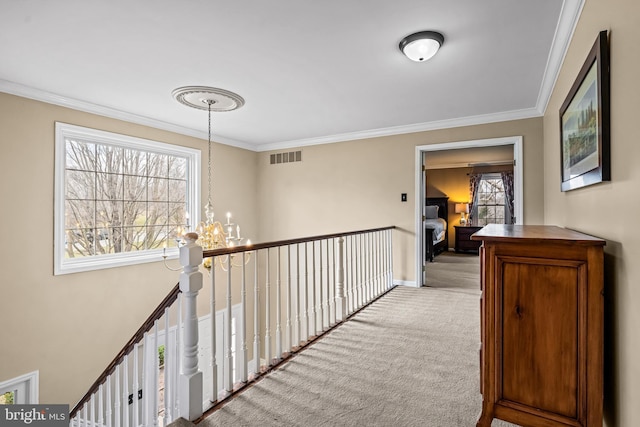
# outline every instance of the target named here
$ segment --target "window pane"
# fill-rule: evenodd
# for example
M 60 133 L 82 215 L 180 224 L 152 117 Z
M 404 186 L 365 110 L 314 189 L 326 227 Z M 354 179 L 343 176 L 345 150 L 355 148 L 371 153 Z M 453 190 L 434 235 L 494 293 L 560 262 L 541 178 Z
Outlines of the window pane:
M 66 171 L 65 188 L 65 197 L 68 199 L 95 199 L 95 173 L 93 172 L 70 170 Z
M 186 200 L 186 193 L 187 189 L 186 185 L 186 181 L 180 180 L 174 180 L 172 179 L 168 181 L 168 200 L 172 202 L 183 202 L 183 205 Z
M 103 173 L 96 173 L 96 199 L 101 200 L 122 200 L 123 196 L 123 177 L 121 174 Z
M 505 193 L 501 191 L 496 193 L 496 204 L 503 205 L 505 204 Z
M 155 249 L 163 247 L 167 239 L 168 235 L 168 228 L 165 226 L 152 226 L 147 228 L 147 239 L 146 244 L 148 249 Z
M 122 174 L 123 153 L 123 149 L 119 147 L 115 147 L 107 145 L 97 144 L 96 147 L 96 171 L 101 172 L 118 174 Z
M 167 200 L 168 196 L 168 190 L 169 180 L 160 178 L 149 178 L 148 183 L 148 190 L 147 199 L 150 201 L 160 201 Z
M 169 225 L 177 225 L 186 226 L 186 218 L 185 203 L 168 203 L 168 209 Z
M 123 216 L 122 225 L 126 227 L 131 226 L 143 226 L 146 224 L 147 212 L 146 213 L 147 204 L 144 202 L 125 202 L 123 205 Z
M 147 194 L 148 179 L 144 176 L 133 176 L 125 175 L 123 178 L 124 193 L 123 194 L 124 200 L 131 201 L 139 201 L 146 200 Z
M 146 233 L 146 227 L 142 226 L 135 226 L 131 227 L 122 227 L 122 233 L 121 252 L 133 252 L 147 249 L 145 245 Z
M 177 179 L 186 180 L 186 175 L 187 161 L 185 158 L 177 157 L 169 157 L 169 177 Z
M 66 156 L 65 169 L 72 169 L 88 171 L 95 171 L 95 144 L 71 140 L 66 140 L 65 146 L 66 152 Z
M 167 225 L 168 221 L 168 204 L 163 202 L 151 202 L 148 204 L 147 217 L 147 225 Z
M 65 228 L 69 229 L 73 228 L 77 229 L 84 228 L 93 228 L 95 224 L 94 223 L 95 201 L 91 200 L 69 200 L 65 202 Z
M 168 178 L 168 156 L 162 154 L 148 153 L 148 176 L 153 177 L 161 177 Z
M 123 168 L 122 172 L 126 175 L 130 175 L 147 176 L 147 153 L 139 150 L 131 149 L 123 149 Z
M 495 208 L 495 212 L 496 218 L 499 218 L 504 219 L 505 215 L 505 211 L 504 206 L 496 206 Z M 504 221 L 500 222 L 503 223 L 504 223 Z

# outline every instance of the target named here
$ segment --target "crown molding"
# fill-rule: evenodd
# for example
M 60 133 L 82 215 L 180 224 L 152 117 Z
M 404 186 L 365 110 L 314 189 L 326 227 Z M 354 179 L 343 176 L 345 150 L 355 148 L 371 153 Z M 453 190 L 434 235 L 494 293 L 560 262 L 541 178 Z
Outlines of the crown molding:
M 9 94 L 85 112 L 133 123 L 197 138 L 208 141 L 208 133 L 162 121 L 87 102 L 59 95 L 6 80 L 0 79 L 0 91 Z M 245 142 L 223 137 L 216 135 L 212 135 L 215 142 L 249 150 L 256 151 L 256 146 Z
M 536 108 L 541 116 L 545 113 L 568 49 L 586 0 L 564 0 L 562 8 L 551 47 L 537 101 Z
M 312 138 L 265 144 L 257 146 L 256 150 L 260 152 L 334 143 L 356 140 L 420 132 L 443 129 L 523 119 L 538 117 L 542 116 L 536 108 L 525 109 L 452 119 L 399 126 L 347 133 L 326 136 L 324 137 Z

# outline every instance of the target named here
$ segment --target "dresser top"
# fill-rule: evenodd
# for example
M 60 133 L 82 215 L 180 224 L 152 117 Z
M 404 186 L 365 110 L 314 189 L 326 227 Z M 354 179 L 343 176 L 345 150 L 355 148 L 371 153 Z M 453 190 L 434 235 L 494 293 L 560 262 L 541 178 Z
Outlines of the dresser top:
M 605 240 L 575 231 L 555 226 L 533 225 L 517 225 L 489 224 L 471 236 L 471 240 L 476 240 L 502 242 L 513 242 L 525 240 L 532 242 L 538 241 L 585 245 L 590 246 L 603 246 L 607 243 Z

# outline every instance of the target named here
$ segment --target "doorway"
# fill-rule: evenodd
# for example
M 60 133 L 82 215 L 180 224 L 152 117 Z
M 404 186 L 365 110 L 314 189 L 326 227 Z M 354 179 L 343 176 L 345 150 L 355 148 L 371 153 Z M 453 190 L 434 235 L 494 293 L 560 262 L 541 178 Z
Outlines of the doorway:
M 416 199 L 415 214 L 416 238 L 416 286 L 421 288 L 425 283 L 427 266 L 425 260 L 425 239 L 426 235 L 423 224 L 425 214 L 426 176 L 423 166 L 427 163 L 425 161 L 430 152 L 472 148 L 495 147 L 507 145 L 513 145 L 514 177 L 514 206 L 515 224 L 523 224 L 523 163 L 522 136 L 507 137 L 443 143 L 417 146 L 415 156 L 416 166 L 415 170 L 416 188 L 415 201 Z

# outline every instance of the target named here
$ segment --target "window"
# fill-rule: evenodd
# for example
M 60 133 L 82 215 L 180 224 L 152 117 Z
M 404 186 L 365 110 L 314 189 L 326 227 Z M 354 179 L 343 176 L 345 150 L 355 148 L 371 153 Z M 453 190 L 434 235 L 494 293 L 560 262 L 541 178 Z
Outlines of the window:
M 477 196 L 477 222 L 480 227 L 488 224 L 505 224 L 505 191 L 503 181 L 499 174 L 484 174 L 480 181 Z
M 188 226 L 190 217 L 197 223 L 200 150 L 140 139 L 56 122 L 55 255 L 55 275 L 159 260 L 162 252 L 167 247 L 171 254 L 176 252 L 176 236 Z
M 4 382 L 0 382 L 0 405 L 7 404 L 38 404 L 39 396 L 38 398 L 39 375 L 39 371 L 35 371 Z

